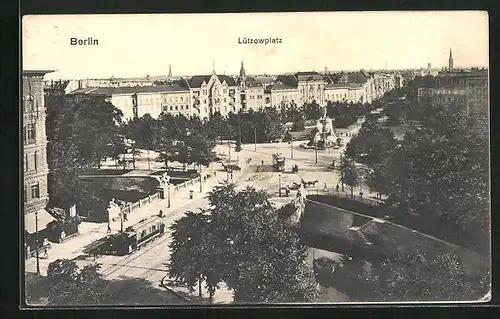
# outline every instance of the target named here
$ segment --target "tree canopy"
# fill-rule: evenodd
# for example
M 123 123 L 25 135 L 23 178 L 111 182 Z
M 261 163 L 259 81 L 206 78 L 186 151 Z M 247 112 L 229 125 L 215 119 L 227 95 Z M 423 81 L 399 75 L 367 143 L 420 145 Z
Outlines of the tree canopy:
M 365 122 L 358 135 L 347 144 L 346 155 L 355 160 L 369 165 L 372 169 L 367 179 L 368 185 L 372 191 L 389 196 L 389 202 L 399 206 L 395 222 L 410 224 L 415 228 L 438 237 L 485 253 L 489 252 L 489 140 L 488 123 L 480 118 L 473 118 L 467 114 L 466 110 L 456 105 L 445 107 L 435 105 L 421 104 L 417 116 L 419 120 L 410 126 L 402 141 L 396 141 L 392 133 L 377 122 Z
M 363 260 L 349 262 L 337 277 L 337 282 L 342 286 L 341 290 L 346 290 L 358 301 L 385 301 L 389 302 L 412 301 L 470 301 L 477 300 L 484 296 L 490 289 L 490 275 L 486 274 L 480 278 L 472 278 L 466 274 L 459 258 L 452 254 L 442 252 L 435 254 L 435 252 L 423 253 L 416 250 L 415 254 L 399 253 L 384 260 L 372 262 L 368 267 Z M 349 282 L 346 282 L 338 276 L 347 276 Z
M 102 292 L 106 282 L 98 271 L 100 268 L 100 264 L 94 264 L 79 268 L 74 261 L 59 259 L 50 264 L 47 271 L 47 282 L 49 283 L 48 292 L 48 296 L 49 304 L 57 306 L 68 305 L 95 305 L 99 304 L 103 295 Z
M 80 181 L 78 176 L 87 169 L 95 166 L 99 167 L 102 159 L 113 155 L 112 151 L 117 142 L 120 129 L 122 113 L 111 104 L 98 99 L 88 99 L 73 103 L 67 100 L 52 98 L 49 102 L 47 121 L 47 130 L 49 142 L 47 150 L 47 159 L 49 167 L 48 185 L 51 196 L 51 206 L 69 207 L 75 203 L 80 204 L 88 200 L 84 192 L 91 192 Z
M 171 270 L 172 274 L 185 279 L 190 285 L 194 285 L 192 278 L 206 278 L 209 289 L 224 281 L 233 290 L 235 302 L 282 302 L 315 301 L 318 296 L 318 288 L 311 269 L 306 265 L 306 247 L 301 244 L 297 235 L 293 230 L 278 222 L 276 211 L 265 192 L 249 188 L 237 191 L 235 184 L 224 184 L 215 187 L 208 195 L 210 207 L 207 211 L 194 215 L 190 213 L 175 223 L 172 227 L 174 233 L 172 245 Z M 191 266 L 197 268 L 187 271 L 181 266 L 194 254 L 200 259 L 193 264 L 205 263 L 203 267 Z M 184 238 L 191 238 L 187 242 Z

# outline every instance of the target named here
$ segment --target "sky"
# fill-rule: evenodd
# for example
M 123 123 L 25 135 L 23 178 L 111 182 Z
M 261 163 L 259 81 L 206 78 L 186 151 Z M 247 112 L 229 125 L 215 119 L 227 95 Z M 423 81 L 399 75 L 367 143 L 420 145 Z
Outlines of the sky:
M 143 14 L 87 15 L 29 15 L 22 18 L 22 35 L 23 69 L 48 69 L 57 71 L 47 75 L 45 79 L 131 77 L 167 75 L 170 64 L 174 75 L 211 74 L 214 66 L 217 73 L 238 74 L 243 60 L 247 74 L 277 74 L 287 72 L 337 70 L 426 68 L 428 63 L 437 68 L 447 65 L 450 47 L 453 51 L 455 67 L 488 66 L 488 16 L 486 12 L 476 11 L 434 11 L 408 12 L 346 12 L 278 13 L 204 14 L 169 14 L 147 15 Z M 245 38 L 280 38 L 282 43 L 268 44 L 239 44 Z M 70 38 L 86 39 L 90 37 L 99 41 L 97 46 L 80 46 L 70 45 Z

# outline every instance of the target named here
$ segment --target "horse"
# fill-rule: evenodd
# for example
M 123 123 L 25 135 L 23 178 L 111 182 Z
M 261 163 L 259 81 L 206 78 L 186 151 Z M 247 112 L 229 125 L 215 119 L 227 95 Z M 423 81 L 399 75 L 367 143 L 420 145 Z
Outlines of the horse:
M 316 186 L 316 185 L 318 182 L 318 180 L 314 180 L 316 181 L 308 181 L 307 184 L 308 186 L 312 186 L 312 187 Z

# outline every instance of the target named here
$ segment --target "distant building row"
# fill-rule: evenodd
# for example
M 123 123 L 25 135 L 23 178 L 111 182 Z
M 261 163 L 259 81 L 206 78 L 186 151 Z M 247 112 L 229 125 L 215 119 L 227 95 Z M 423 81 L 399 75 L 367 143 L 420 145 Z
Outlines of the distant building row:
M 235 113 L 241 110 L 257 110 L 263 107 L 276 107 L 289 106 L 293 104 L 300 106 L 306 103 L 316 102 L 320 105 L 326 105 L 329 101 L 334 102 L 370 103 L 379 98 L 392 89 L 403 86 L 403 78 L 393 73 L 375 73 L 362 71 L 349 73 L 323 74 L 316 72 L 298 72 L 294 74 L 281 75 L 275 78 L 265 77 L 247 77 L 242 63 L 239 77 L 215 74 L 194 76 L 187 79 L 183 78 L 160 85 L 153 85 L 90 87 L 70 88 L 72 82 L 67 82 L 66 92 L 70 98 L 77 100 L 89 97 L 99 97 L 109 101 L 122 111 L 126 120 L 136 117 L 140 117 L 148 113 L 153 117 L 157 117 L 163 112 L 208 118 L 216 112 L 226 115 L 231 112 Z
M 465 107 L 469 115 L 474 116 L 488 116 L 489 110 L 489 78 L 487 69 L 457 70 L 451 69 L 441 72 L 433 78 L 432 84 L 418 89 L 418 101 L 431 103 L 434 105 L 455 106 L 461 106 Z

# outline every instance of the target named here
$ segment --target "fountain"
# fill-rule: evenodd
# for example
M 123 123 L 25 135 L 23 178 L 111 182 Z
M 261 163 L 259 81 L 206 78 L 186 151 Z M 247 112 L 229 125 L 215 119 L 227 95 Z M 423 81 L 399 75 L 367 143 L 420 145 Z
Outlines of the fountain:
M 324 149 L 333 147 L 337 145 L 337 136 L 334 131 L 333 123 L 332 119 L 327 116 L 327 109 L 328 108 L 324 107 L 324 113 L 322 118 L 317 121 L 316 128 L 316 132 L 315 134 L 308 143 L 307 146 L 311 147 L 315 147 L 319 149 Z

